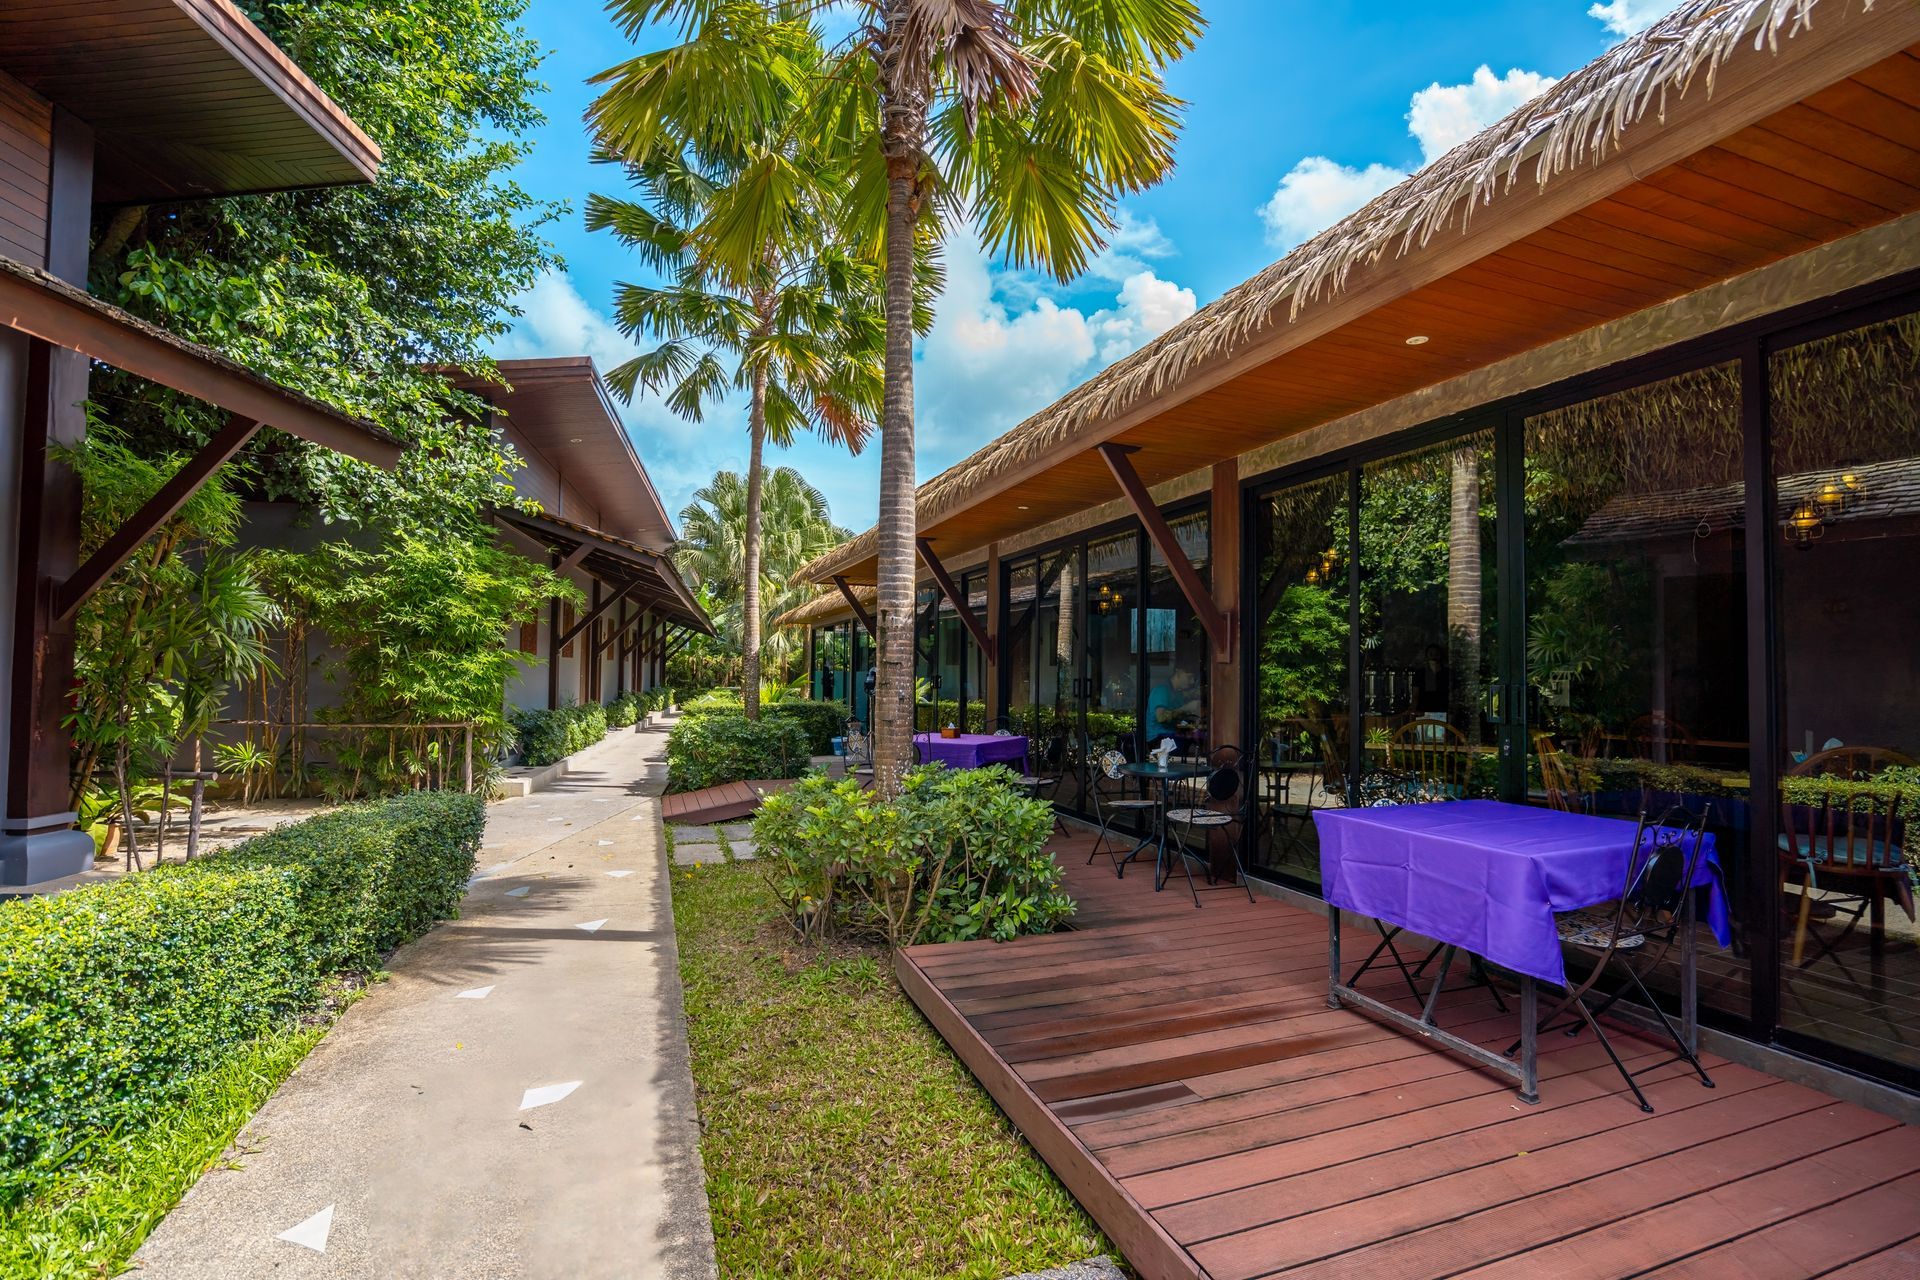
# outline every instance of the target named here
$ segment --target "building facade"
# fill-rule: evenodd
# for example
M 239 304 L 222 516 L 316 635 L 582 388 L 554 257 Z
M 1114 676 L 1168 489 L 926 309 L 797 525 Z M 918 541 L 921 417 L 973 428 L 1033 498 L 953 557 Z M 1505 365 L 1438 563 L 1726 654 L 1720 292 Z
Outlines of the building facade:
M 1920 661 L 1912 583 L 1920 549 L 1920 5 L 1827 0 L 1802 4 L 1688 4 L 920 489 L 923 586 L 915 619 L 921 718 L 1027 731 L 1063 779 L 1056 803 L 1086 813 L 1100 751 L 1140 752 L 1166 736 L 1200 753 L 1235 745 L 1261 761 L 1260 814 L 1243 852 L 1253 875 L 1318 893 L 1314 809 L 1359 802 L 1361 780 L 1415 778 L 1423 790 L 1625 815 L 1675 804 L 1709 816 L 1736 909 L 1736 945 L 1702 965 L 1702 1004 L 1720 1028 L 1910 1089 L 1920 1087 L 1920 941 L 1914 899 L 1920 792 Z M 808 567 L 828 591 L 793 622 L 848 632 L 851 593 L 876 580 L 871 532 Z

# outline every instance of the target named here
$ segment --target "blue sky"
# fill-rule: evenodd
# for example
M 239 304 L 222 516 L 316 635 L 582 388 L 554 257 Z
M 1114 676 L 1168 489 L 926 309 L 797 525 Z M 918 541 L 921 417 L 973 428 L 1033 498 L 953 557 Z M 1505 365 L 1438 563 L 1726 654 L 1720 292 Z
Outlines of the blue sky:
M 1086 275 L 1064 285 L 987 260 L 968 236 L 949 243 L 949 281 L 936 326 L 917 354 L 918 464 L 922 479 L 943 469 L 1280 256 L 1284 251 L 1663 13 L 1671 0 L 1428 0 L 1201 0 L 1209 26 L 1196 51 L 1171 70 L 1170 87 L 1189 103 L 1176 172 L 1163 184 L 1126 202 L 1117 240 Z M 546 124 L 518 177 L 529 190 L 573 206 L 565 220 L 546 229 L 567 264 L 519 301 L 524 313 L 495 351 L 500 356 L 591 354 L 604 371 L 638 351 L 608 320 L 615 282 L 647 277 L 607 236 L 587 234 L 580 215 L 589 191 L 615 189 L 616 173 L 591 163 L 580 118 L 592 95 L 586 78 L 632 53 L 671 42 L 671 32 L 642 43 L 628 43 L 592 0 L 532 0 L 524 24 L 546 50 Z M 624 415 L 637 448 L 674 514 L 717 469 L 745 467 L 745 411 L 724 405 L 697 425 L 680 421 L 659 404 L 636 403 Z M 794 465 L 827 494 L 838 522 L 858 530 L 873 523 L 877 494 L 878 443 L 856 459 L 809 440 L 769 460 Z

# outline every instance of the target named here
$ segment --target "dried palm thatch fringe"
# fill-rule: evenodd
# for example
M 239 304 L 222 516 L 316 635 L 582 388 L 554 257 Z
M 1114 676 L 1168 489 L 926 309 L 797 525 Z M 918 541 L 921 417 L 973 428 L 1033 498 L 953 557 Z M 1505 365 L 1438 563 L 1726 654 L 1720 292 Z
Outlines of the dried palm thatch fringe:
M 1687 0 L 1653 26 L 1620 44 L 1216 300 L 920 487 L 917 507 L 922 525 L 965 505 L 980 482 L 1056 449 L 1090 423 L 1109 419 L 1181 382 L 1196 368 L 1233 352 L 1261 332 L 1296 319 L 1310 305 L 1339 295 L 1355 269 L 1421 248 L 1449 229 L 1464 232 L 1475 208 L 1516 187 L 1528 167 L 1537 186 L 1608 155 L 1628 128 L 1651 116 L 1664 122 L 1669 100 L 1682 97 L 1699 81 L 1710 97 L 1719 68 L 1743 45 L 1772 51 L 1811 25 L 1822 0 Z M 873 554 L 878 539 L 871 529 L 799 571 L 812 578 Z M 1871 11 L 1876 0 L 1825 0 L 1833 17 L 1850 4 Z
M 776 628 L 808 625 L 844 617 L 851 612 L 844 596 L 836 587 L 820 593 L 806 602 L 778 616 L 770 625 Z M 852 591 L 864 606 L 871 610 L 877 596 L 875 588 L 868 586 L 853 586 Z

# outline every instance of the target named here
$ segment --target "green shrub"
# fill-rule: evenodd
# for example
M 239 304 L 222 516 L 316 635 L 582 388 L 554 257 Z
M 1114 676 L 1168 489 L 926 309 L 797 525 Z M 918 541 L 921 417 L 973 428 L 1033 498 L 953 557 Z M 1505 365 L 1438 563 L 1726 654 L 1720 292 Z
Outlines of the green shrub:
M 569 705 L 554 709 L 514 710 L 512 717 L 524 763 L 536 767 L 553 763 L 595 744 L 605 737 L 609 722 L 606 708 L 597 704 Z
M 849 711 L 845 704 L 835 701 L 784 700 L 763 705 L 762 712 L 764 717 L 794 722 L 802 726 L 807 736 L 809 753 L 816 756 L 831 753 L 832 739 L 845 734 Z
M 606 706 L 606 720 L 609 728 L 622 728 L 634 726 L 645 712 L 643 694 L 631 691 L 622 694 Z
M 1073 901 L 1060 891 L 1061 870 L 1045 846 L 1053 822 L 1050 806 L 1030 796 L 1002 766 L 968 771 L 926 766 L 907 771 L 899 797 L 888 803 L 852 779 L 836 781 L 821 773 L 811 773 L 790 790 L 765 797 L 754 821 L 754 841 L 777 894 L 798 929 L 815 939 L 833 935 L 879 939 L 895 946 L 989 937 L 1001 940 L 1054 930 L 1075 911 Z
M 382 954 L 453 914 L 472 870 L 485 818 L 479 798 L 450 792 L 421 792 L 346 808 L 263 835 L 222 854 L 56 895 L 18 899 L 0 908 L 0 1204 L 12 1204 L 83 1150 L 87 1136 L 138 1123 L 192 1088 L 196 1078 L 283 1019 L 316 1006 L 330 975 L 376 968 Z
M 683 716 L 668 736 L 668 791 L 688 791 L 735 781 L 797 777 L 809 761 L 806 731 L 797 722 L 775 719 L 749 721 L 742 716 L 709 713 Z

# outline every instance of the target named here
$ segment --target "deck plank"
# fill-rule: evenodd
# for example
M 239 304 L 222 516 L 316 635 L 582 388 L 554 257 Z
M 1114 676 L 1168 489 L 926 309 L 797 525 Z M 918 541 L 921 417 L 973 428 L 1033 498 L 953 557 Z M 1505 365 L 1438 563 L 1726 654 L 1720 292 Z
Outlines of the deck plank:
M 1072 931 L 1004 944 L 973 942 L 906 948 L 895 957 L 902 986 L 1142 1276 L 1248 1280 L 1269 1276 L 1581 1276 L 1842 1275 L 1851 1280 L 1913 1275 L 1920 1256 L 1920 1132 L 1814 1091 L 1707 1056 L 1718 1087 L 1710 1091 L 1657 1044 L 1623 1030 L 1613 1038 L 1657 1108 L 1645 1116 L 1590 1037 L 1542 1044 L 1542 1103 L 1520 1105 L 1508 1083 L 1379 1022 L 1325 1006 L 1326 918 L 1265 898 L 1203 893 L 1198 910 L 1180 882 L 1157 894 L 1145 869 L 1118 880 L 1107 862 L 1085 866 L 1090 838 L 1072 835 L 1054 844 L 1078 908 Z M 1483 989 L 1457 988 L 1442 996 L 1442 1023 L 1498 1050 L 1515 1032 Z M 1368 979 L 1384 1000 L 1405 1002 L 1399 975 L 1389 968 Z M 1349 921 L 1342 942 L 1367 949 L 1378 936 Z

